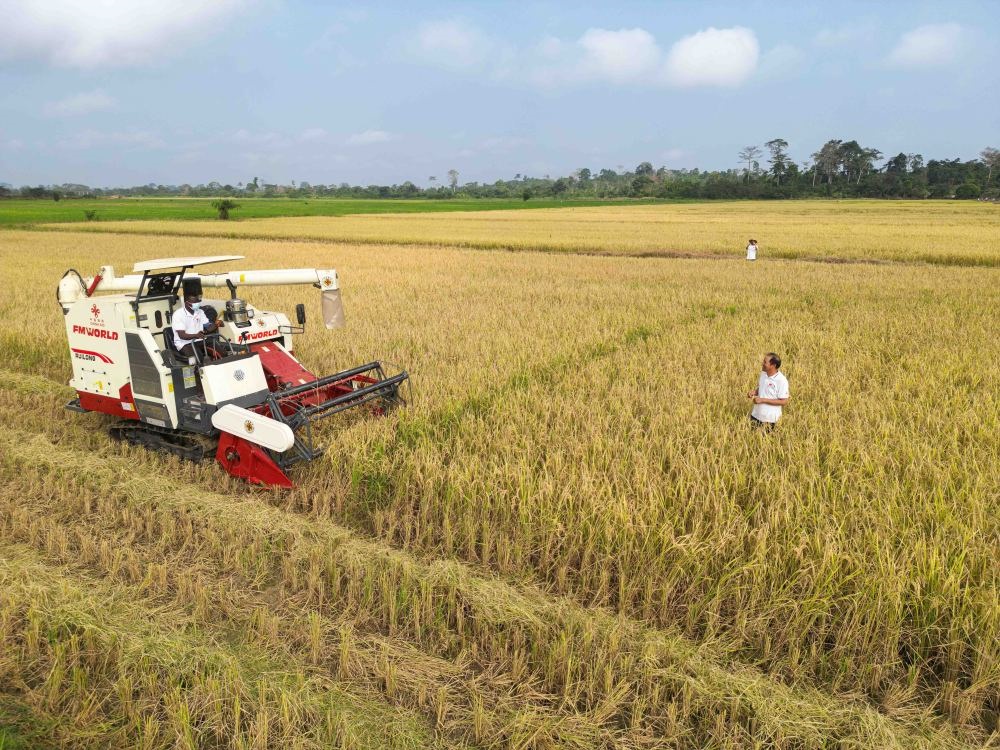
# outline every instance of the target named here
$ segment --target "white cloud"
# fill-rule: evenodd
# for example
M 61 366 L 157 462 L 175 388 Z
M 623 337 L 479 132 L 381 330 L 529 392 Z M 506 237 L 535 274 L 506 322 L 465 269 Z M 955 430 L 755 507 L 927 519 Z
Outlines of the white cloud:
M 368 145 L 387 142 L 395 138 L 394 134 L 381 130 L 373 130 L 371 129 L 349 136 L 345 142 L 349 145 Z
M 724 29 L 709 28 L 678 40 L 665 55 L 653 34 L 641 28 L 611 30 L 598 28 L 590 28 L 572 44 L 550 37 L 546 38 L 525 56 L 520 79 L 544 87 L 598 83 L 661 87 L 736 86 L 744 82 L 756 71 L 761 54 L 754 31 L 741 27 Z M 779 64 L 792 48 L 779 47 L 773 61 Z
M 587 78 L 623 83 L 640 81 L 654 73 L 661 59 L 661 52 L 654 37 L 648 32 L 640 28 L 613 30 L 590 28 L 582 35 L 577 43 L 584 53 L 580 66 L 580 73 Z
M 47 103 L 44 107 L 45 114 L 55 117 L 67 117 L 85 115 L 94 112 L 109 109 L 116 105 L 117 101 L 102 90 L 98 89 L 90 92 L 85 92 L 71 96 L 58 101 Z
M 412 45 L 413 51 L 426 60 L 448 68 L 459 69 L 477 68 L 485 61 L 492 45 L 488 38 L 477 28 L 461 20 L 451 19 L 424 23 L 417 29 L 415 39 Z
M 665 69 L 666 80 L 673 85 L 681 87 L 714 86 L 731 87 L 744 83 L 756 69 L 759 57 L 759 44 L 753 31 L 743 27 L 720 29 L 711 27 L 681 39 L 672 46 L 666 60 Z
M 921 26 L 903 34 L 887 58 L 887 62 L 894 67 L 909 69 L 920 69 L 931 68 L 950 63 L 957 58 L 964 34 L 963 28 L 958 23 L 944 23 Z
M 89 68 L 126 66 L 150 63 L 166 54 L 170 54 L 194 39 L 222 27 L 219 21 L 245 4 L 245 0 L 131 0 L 124 2 L 113 0 L 0 0 L 0 60 L 38 60 L 62 67 Z

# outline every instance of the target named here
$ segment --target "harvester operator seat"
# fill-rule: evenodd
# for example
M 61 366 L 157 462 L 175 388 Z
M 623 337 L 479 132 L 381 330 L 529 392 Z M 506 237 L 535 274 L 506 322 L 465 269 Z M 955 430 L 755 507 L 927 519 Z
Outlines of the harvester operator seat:
M 171 351 L 176 352 L 174 340 L 173 330 L 171 326 L 167 326 L 162 329 L 164 348 L 165 351 Z
M 188 360 L 178 352 L 175 345 L 173 331 L 172 327 L 168 326 L 162 329 L 163 343 L 162 353 L 164 364 L 168 367 L 173 368 L 183 366 L 188 364 Z

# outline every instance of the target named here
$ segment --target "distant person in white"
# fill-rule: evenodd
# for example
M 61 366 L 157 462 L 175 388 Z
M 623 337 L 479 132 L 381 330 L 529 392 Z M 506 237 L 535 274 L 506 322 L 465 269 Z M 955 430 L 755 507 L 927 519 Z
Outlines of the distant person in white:
M 757 256 L 757 241 L 754 239 L 750 239 L 747 246 L 746 251 L 746 260 L 751 261 L 755 261 Z
M 210 322 L 202 309 L 202 292 L 200 279 L 185 279 L 183 283 L 184 305 L 175 311 L 171 318 L 171 323 L 175 348 L 182 356 L 193 356 L 193 341 L 205 339 L 207 335 L 214 332 L 219 328 L 216 321 Z
M 782 407 L 789 402 L 790 394 L 788 380 L 779 370 L 781 363 L 781 359 L 777 354 L 770 352 L 765 355 L 762 364 L 762 371 L 759 376 L 758 387 L 752 391 L 748 395 L 754 404 L 750 417 L 752 427 L 757 428 L 772 429 L 780 418 L 782 413 Z

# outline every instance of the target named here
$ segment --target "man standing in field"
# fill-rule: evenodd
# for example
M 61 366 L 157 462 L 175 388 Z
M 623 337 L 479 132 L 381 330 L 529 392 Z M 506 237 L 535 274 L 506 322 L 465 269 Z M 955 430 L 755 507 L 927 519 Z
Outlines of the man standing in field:
M 788 380 L 779 370 L 781 363 L 780 357 L 776 353 L 770 352 L 763 357 L 762 370 L 759 376 L 758 387 L 748 394 L 754 405 L 750 416 L 752 428 L 773 429 L 782 414 L 782 407 L 789 401 L 790 395 Z
M 747 246 L 746 251 L 746 260 L 751 261 L 755 261 L 757 256 L 757 241 L 754 239 L 750 239 Z

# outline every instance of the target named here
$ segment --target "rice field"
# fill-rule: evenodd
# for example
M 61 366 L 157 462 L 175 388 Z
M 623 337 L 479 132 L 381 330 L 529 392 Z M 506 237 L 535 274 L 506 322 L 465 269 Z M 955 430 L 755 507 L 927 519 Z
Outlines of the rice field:
M 83 225 L 51 224 L 46 228 L 78 231 L 319 241 L 375 244 L 436 245 L 484 249 L 585 253 L 606 255 L 738 257 L 751 236 L 761 241 L 761 258 L 803 258 L 828 261 L 883 261 L 1000 266 L 1000 205 L 969 201 L 816 201 L 724 202 L 546 209 L 538 211 L 504 210 L 409 214 L 284 217 L 229 221 L 105 221 Z
M 858 204 L 796 215 L 791 206 L 741 204 L 786 234 L 760 234 L 763 261 L 748 265 L 720 243 L 723 219 L 696 205 L 671 246 L 695 257 L 638 257 L 651 225 L 623 235 L 619 208 L 539 211 L 509 219 L 510 252 L 468 245 L 480 216 L 340 217 L 353 227 L 316 236 L 318 218 L 241 222 L 224 228 L 270 227 L 245 239 L 176 235 L 192 226 L 145 222 L 143 232 L 0 231 L 0 425 L 0 729 L 27 747 L 423 748 L 980 748 L 1000 746 L 1000 338 L 996 336 L 1000 293 L 994 207 Z M 334 266 L 340 271 L 348 326 L 331 333 L 312 323 L 296 348 L 304 363 L 326 373 L 379 357 L 411 372 L 410 404 L 383 419 L 347 418 L 325 426 L 327 454 L 295 472 L 298 488 L 280 493 L 248 488 L 210 464 L 192 465 L 110 441 L 105 417 L 65 412 L 70 368 L 54 285 L 66 267 L 89 274 L 105 263 L 123 271 L 142 258 L 223 253 L 246 255 L 241 267 Z M 755 383 L 762 351 L 781 352 L 793 397 L 778 430 L 767 436 L 749 430 L 747 392 Z M 937 261 L 893 237 L 889 214 L 909 231 L 930 227 L 953 240 Z M 844 258 L 892 260 L 888 263 L 814 263 L 768 252 L 811 230 L 810 246 Z M 313 290 L 275 287 L 246 290 L 255 305 L 287 310 L 304 300 L 315 318 Z M 636 225 L 655 224 L 649 207 L 634 207 Z M 546 231 L 562 242 L 557 252 L 537 245 Z M 837 223 L 854 242 L 826 234 Z

